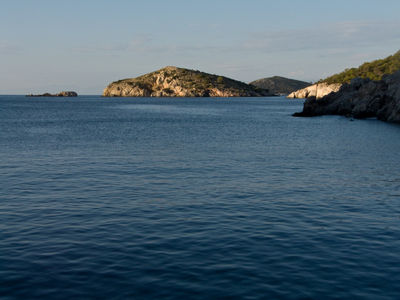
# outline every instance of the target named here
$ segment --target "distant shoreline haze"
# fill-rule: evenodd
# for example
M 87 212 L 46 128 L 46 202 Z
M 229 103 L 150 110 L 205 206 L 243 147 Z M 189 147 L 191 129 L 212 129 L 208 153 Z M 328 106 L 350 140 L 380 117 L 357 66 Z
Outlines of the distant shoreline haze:
M 247 84 L 243 82 L 218 75 L 211 74 L 189 69 L 173 67 L 167 67 L 157 71 L 142 75 L 138 77 L 129 79 L 121 79 L 113 82 L 103 91 L 102 95 L 123 96 L 161 96 L 165 97 L 184 96 L 214 96 L 218 97 L 235 96 L 249 96 L 253 95 L 266 96 L 276 94 L 289 94 L 310 86 L 312 82 L 307 82 L 276 76 L 254 80 Z M 349 83 L 351 79 L 358 77 L 376 80 L 381 79 L 383 75 L 392 73 L 400 69 L 400 51 L 383 59 L 378 59 L 371 62 L 364 63 L 357 68 L 350 68 L 319 81 L 317 83 L 336 84 Z M 42 95 L 29 92 L 24 95 Z M 160 72 L 165 73 L 163 76 L 156 78 Z M 166 74 L 171 78 L 164 78 Z M 257 88 L 252 90 L 251 85 Z M 62 94 L 64 92 L 59 92 L 58 95 Z M 163 85 L 155 86 L 160 83 Z M 124 87 L 115 85 L 124 85 Z M 176 82 L 178 78 L 180 82 Z M 52 95 L 57 94 L 48 93 Z

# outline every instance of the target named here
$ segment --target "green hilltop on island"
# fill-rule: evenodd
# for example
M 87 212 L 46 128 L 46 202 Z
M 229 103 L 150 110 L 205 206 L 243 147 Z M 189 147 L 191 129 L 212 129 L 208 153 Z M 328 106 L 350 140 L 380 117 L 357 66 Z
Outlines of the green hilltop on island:
M 350 83 L 351 80 L 355 78 L 367 78 L 373 80 L 381 80 L 384 75 L 391 74 L 395 72 L 400 69 L 400 50 L 394 54 L 383 59 L 375 60 L 371 62 L 367 62 L 363 64 L 357 68 L 353 68 L 347 69 L 340 73 L 331 76 L 319 81 L 324 83 L 331 84 L 336 84 Z
M 125 79 L 113 82 L 106 87 L 103 92 L 103 96 L 108 97 L 253 97 L 270 96 L 274 95 L 267 90 L 232 79 L 226 77 L 188 69 L 169 66 L 153 72 L 134 78 Z

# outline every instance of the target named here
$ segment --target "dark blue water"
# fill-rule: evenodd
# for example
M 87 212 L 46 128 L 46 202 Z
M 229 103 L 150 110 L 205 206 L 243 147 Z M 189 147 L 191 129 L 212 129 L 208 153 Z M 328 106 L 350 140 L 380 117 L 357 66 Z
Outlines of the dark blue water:
M 400 126 L 373 120 L 350 120 L 342 117 L 294 118 L 290 114 L 301 110 L 302 102 L 281 98 L 199 99 L 112 99 L 99 97 L 59 98 L 34 98 L 0 96 L 0 297 L 7 299 L 349 299 L 400 299 Z

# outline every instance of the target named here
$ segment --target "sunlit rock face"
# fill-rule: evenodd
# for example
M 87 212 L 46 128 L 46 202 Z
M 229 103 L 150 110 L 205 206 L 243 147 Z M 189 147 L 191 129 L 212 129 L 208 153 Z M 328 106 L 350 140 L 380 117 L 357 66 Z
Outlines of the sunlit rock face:
M 340 88 L 342 84 L 336 84 L 318 83 L 297 91 L 293 92 L 287 96 L 289 97 L 287 98 L 304 98 L 315 97 L 319 99 L 333 92 L 337 92 Z

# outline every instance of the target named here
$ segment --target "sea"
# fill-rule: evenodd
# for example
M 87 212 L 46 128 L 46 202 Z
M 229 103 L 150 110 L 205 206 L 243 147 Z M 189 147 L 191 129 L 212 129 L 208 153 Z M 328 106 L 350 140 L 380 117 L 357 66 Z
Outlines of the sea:
M 0 96 L 0 299 L 400 299 L 400 126 L 372 119 L 355 120 L 339 116 L 296 118 L 290 115 L 302 110 L 302 100 L 290 100 L 283 97 L 249 98 L 106 98 L 98 96 L 80 96 L 76 98 Z

